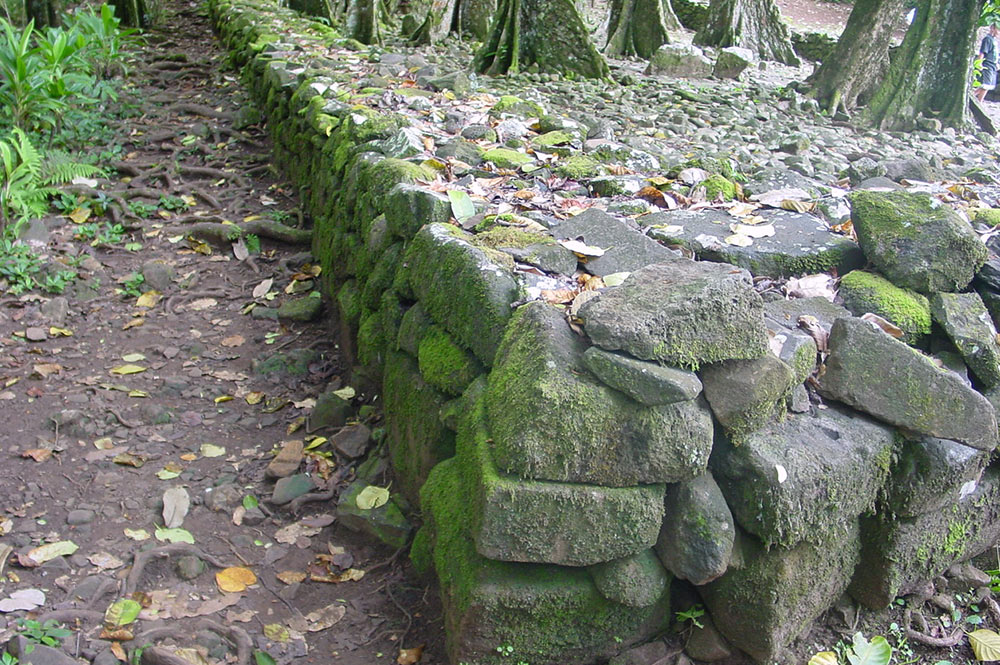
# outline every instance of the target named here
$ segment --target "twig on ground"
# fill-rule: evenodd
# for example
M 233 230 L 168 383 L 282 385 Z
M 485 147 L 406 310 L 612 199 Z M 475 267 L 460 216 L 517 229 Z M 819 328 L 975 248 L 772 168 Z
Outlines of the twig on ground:
M 226 564 L 214 556 L 206 553 L 196 546 L 186 543 L 172 543 L 141 552 L 135 553 L 132 567 L 127 577 L 123 593 L 127 596 L 131 595 L 137 588 L 145 568 L 153 558 L 162 558 L 174 555 L 190 555 L 195 556 L 218 568 L 226 568 Z

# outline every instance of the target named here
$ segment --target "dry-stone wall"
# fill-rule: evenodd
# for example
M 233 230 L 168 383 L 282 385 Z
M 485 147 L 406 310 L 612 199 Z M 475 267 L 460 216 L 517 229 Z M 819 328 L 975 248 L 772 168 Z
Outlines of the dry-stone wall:
M 851 198 L 859 245 L 829 232 L 808 212 L 763 211 L 777 234 L 747 247 L 718 242 L 719 211 L 667 211 L 643 220 L 648 236 L 629 220 L 594 208 L 564 221 L 543 215 L 486 220 L 472 232 L 454 224 L 451 201 L 437 176 L 444 163 L 427 160 L 419 116 L 383 112 L 352 98 L 351 68 L 365 58 L 328 29 L 252 0 L 213 0 L 218 28 L 270 125 L 278 162 L 302 188 L 315 225 L 314 253 L 322 263 L 326 289 L 361 367 L 382 386 L 390 456 L 401 492 L 423 517 L 412 547 L 413 562 L 439 580 L 452 663 L 598 663 L 666 628 L 671 614 L 669 591 L 673 577 L 695 585 L 719 633 L 761 663 L 783 658 L 783 648 L 846 591 L 867 607 L 880 608 L 950 565 L 984 551 L 1000 536 L 1000 471 L 987 465 L 998 436 L 991 391 L 1000 383 L 1000 351 L 992 319 L 1000 272 L 965 219 L 925 194 L 860 191 Z M 843 274 L 845 308 L 821 298 L 762 299 L 749 273 L 784 275 L 832 268 Z M 581 269 L 613 284 L 576 300 L 570 315 L 536 298 L 542 288 Z M 516 99 L 504 99 L 489 111 L 495 117 L 541 116 L 540 125 L 577 133 L 581 127 Z M 595 174 L 600 163 L 637 157 L 605 141 L 605 150 L 571 157 Z M 635 191 L 635 176 L 594 177 L 592 190 Z M 608 250 L 584 263 L 556 240 L 570 239 Z M 901 341 L 859 317 L 870 311 L 899 326 Z M 952 347 L 945 364 L 922 352 L 931 337 Z M 489 158 L 500 166 L 525 154 L 497 147 Z M 677 242 L 702 261 L 683 258 L 653 238 Z M 442 93 L 413 87 L 396 93 L 416 97 Z

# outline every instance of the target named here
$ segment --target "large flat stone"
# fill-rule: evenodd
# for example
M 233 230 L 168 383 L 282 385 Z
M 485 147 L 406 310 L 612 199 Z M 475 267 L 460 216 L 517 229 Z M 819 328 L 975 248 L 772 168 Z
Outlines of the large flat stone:
M 821 540 L 815 544 L 804 542 L 792 549 L 776 548 L 768 549 L 749 535 L 738 537 L 731 568 L 720 579 L 698 588 L 715 625 L 728 641 L 748 654 L 758 663 L 789 662 L 781 653 L 788 645 L 805 631 L 818 616 L 828 609 L 847 587 L 858 558 L 858 524 L 854 521 L 838 525 L 833 531 L 820 534 Z
M 702 401 L 686 401 L 647 407 L 594 379 L 581 362 L 586 343 L 571 331 L 559 310 L 540 302 L 532 302 L 517 310 L 498 353 L 485 401 L 493 440 L 492 451 L 496 466 L 506 473 L 528 478 L 618 486 L 677 481 L 698 476 L 706 467 L 714 436 L 711 415 Z
M 807 414 L 790 415 L 785 422 L 771 425 L 745 438 L 737 445 L 720 442 L 713 456 L 713 473 L 739 525 L 766 543 L 792 547 L 803 541 L 817 542 L 823 535 L 853 521 L 873 504 L 887 477 L 894 446 L 893 430 L 860 414 L 834 408 L 820 410 L 815 417 Z
M 815 296 L 807 298 L 797 298 L 770 300 L 764 303 L 765 316 L 770 320 L 790 330 L 798 329 L 800 317 L 807 316 L 815 318 L 821 327 L 829 333 L 835 319 L 852 316 L 850 312 L 842 306 L 831 302 L 823 297 Z
M 678 366 L 695 368 L 702 364 L 732 359 L 749 359 L 763 356 L 767 349 L 767 335 L 763 318 L 763 303 L 742 272 L 722 264 L 681 260 L 665 264 L 652 265 L 635 272 L 620 286 L 607 289 L 581 307 L 579 313 L 587 333 L 595 344 L 607 350 L 622 350 L 636 357 Z
M 561 223 L 550 230 L 556 239 L 581 240 L 588 245 L 599 247 L 605 250 L 603 256 L 589 259 L 585 266 L 588 272 L 600 276 L 621 272 L 631 272 L 648 265 L 656 263 L 664 263 L 680 260 L 675 254 L 624 221 L 596 208 L 590 208 L 582 213 Z
M 916 292 L 898 287 L 877 273 L 855 270 L 843 276 L 840 282 L 839 295 L 847 309 L 857 317 L 869 312 L 881 316 L 900 328 L 904 334 L 902 340 L 913 345 L 931 332 L 931 313 L 929 303 L 925 296 Z
M 462 345 L 471 350 L 487 367 L 491 365 L 502 335 L 511 314 L 510 304 L 519 297 L 518 285 L 510 272 L 491 260 L 484 251 L 471 245 L 459 229 L 441 224 L 429 224 L 416 233 L 407 249 L 405 260 L 408 267 L 408 281 L 416 298 L 432 318 L 446 329 Z
M 583 354 L 583 361 L 595 376 L 607 385 L 624 393 L 636 401 L 648 406 L 653 406 L 695 399 L 702 391 L 702 383 L 696 374 L 687 370 L 664 366 L 657 363 L 635 359 L 627 355 L 611 352 L 592 346 Z
M 473 500 L 469 509 L 475 514 L 473 529 L 477 550 L 491 559 L 582 566 L 618 559 L 652 547 L 658 535 L 664 512 L 663 499 L 665 488 L 663 484 L 616 488 L 584 484 L 524 480 L 504 474 L 494 464 L 490 450 L 491 435 L 484 422 L 482 402 L 476 404 L 460 425 L 456 446 L 458 459 L 468 478 L 468 497 Z
M 843 318 L 834 323 L 829 340 L 830 351 L 825 372 L 821 379 L 821 391 L 825 396 L 845 403 L 889 423 L 931 436 L 954 440 L 982 450 L 992 450 L 997 445 L 997 424 L 994 409 L 986 398 L 966 385 L 954 374 L 940 369 L 931 359 L 862 320 Z
M 849 195 L 852 209 L 852 220 L 862 249 L 870 261 L 895 285 L 925 293 L 957 291 L 966 288 L 986 259 L 988 252 L 970 225 L 948 206 L 928 195 L 898 191 L 892 192 L 857 191 Z
M 720 489 L 711 474 L 704 474 L 695 479 L 671 485 L 665 499 L 666 513 L 655 549 L 664 566 L 676 576 L 697 585 L 703 585 L 721 576 L 728 567 L 734 543 L 735 529 L 732 514 Z
M 920 437 L 915 440 L 907 440 L 900 446 L 888 486 L 888 502 L 893 514 L 905 517 L 913 517 L 924 513 L 943 510 L 961 500 L 967 494 L 974 490 L 989 458 L 988 454 L 953 441 L 930 437 Z
M 871 609 L 881 609 L 887 606 L 898 596 L 914 591 L 921 583 L 941 574 L 953 563 L 969 559 L 987 550 L 1000 538 L 1000 471 L 988 468 L 976 489 L 960 501 L 943 510 L 935 510 L 916 517 L 888 519 L 883 515 L 863 519 L 861 559 L 849 590 L 854 598 Z
M 857 244 L 844 236 L 831 232 L 824 220 L 812 214 L 772 209 L 763 209 L 756 211 L 775 231 L 773 236 L 753 239 L 752 245 L 742 247 L 726 243 L 725 238 L 733 234 L 732 226 L 741 221 L 724 211 L 712 209 L 678 210 L 651 214 L 642 218 L 644 225 L 652 226 L 650 237 L 687 247 L 700 259 L 734 264 L 747 269 L 755 275 L 783 277 L 837 270 L 841 275 L 865 264 L 865 258 Z
M 966 364 L 984 388 L 992 388 L 1000 384 L 1000 345 L 997 341 L 997 330 L 983 301 L 976 292 L 959 294 L 938 293 L 931 297 L 931 312 L 935 321 L 942 327 L 962 356 Z
M 785 398 L 795 383 L 796 377 L 791 367 L 771 354 L 766 354 L 760 358 L 745 360 L 733 360 L 707 365 L 700 371 L 706 397 L 716 418 L 732 438 L 740 438 L 767 424 L 785 412 Z
M 637 643 L 644 642 L 667 627 L 669 619 L 669 593 L 665 590 L 657 602 L 641 608 L 631 607 L 604 598 L 586 569 L 497 561 L 481 556 L 475 549 L 469 533 L 472 516 L 459 461 L 449 460 L 436 467 L 421 493 L 426 522 L 414 545 L 414 559 L 425 559 L 437 572 L 444 612 L 447 649 L 451 662 L 490 665 L 507 665 L 521 659 L 534 665 L 597 664 Z M 496 652 L 499 645 L 512 647 L 510 656 Z M 417 552 L 418 543 L 425 551 Z

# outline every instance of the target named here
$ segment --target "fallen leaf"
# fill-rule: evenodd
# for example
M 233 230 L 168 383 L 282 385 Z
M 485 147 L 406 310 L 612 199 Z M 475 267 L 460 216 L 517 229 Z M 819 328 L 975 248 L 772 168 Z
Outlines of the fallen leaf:
M 139 317 L 132 319 L 123 326 L 121 330 L 128 330 L 132 328 L 142 326 L 146 319 Z
M 253 298 L 258 299 L 264 297 L 270 290 L 274 281 L 272 277 L 264 280 L 255 287 L 252 292 Z
M 162 542 L 175 543 L 184 543 L 195 544 L 194 536 L 189 532 L 180 528 L 164 528 L 160 527 L 155 530 L 154 535 L 156 539 Z
M 240 592 L 246 589 L 247 587 L 257 583 L 256 575 L 249 569 L 244 567 L 230 567 L 216 573 L 216 581 L 220 590 L 231 593 Z
M 52 457 L 53 452 L 51 449 L 43 448 L 24 450 L 20 455 L 25 458 L 30 458 L 39 463 L 43 462 Z
M 245 401 L 250 405 L 255 405 L 261 402 L 265 398 L 265 393 L 257 391 L 249 392 L 245 397 Z
M 225 616 L 226 621 L 230 623 L 235 622 L 240 622 L 244 623 L 252 621 L 255 615 L 253 610 L 248 609 L 242 612 L 228 611 Z
M 203 443 L 200 448 L 200 452 L 203 457 L 212 458 L 220 457 L 226 454 L 226 448 L 224 447 L 208 443 Z
M 724 238 L 724 242 L 730 245 L 741 247 L 747 247 L 753 245 L 753 239 L 748 236 L 740 234 L 733 234 Z
M 295 617 L 289 622 L 292 629 L 301 632 L 316 632 L 327 629 L 340 621 L 346 614 L 346 608 L 340 604 L 335 603 L 325 607 L 315 610 L 307 614 L 303 617 Z
M 50 327 L 48 331 L 49 337 L 68 337 L 74 334 L 71 330 L 64 328 L 54 327 Z
M 605 250 L 598 247 L 588 245 L 578 240 L 558 240 L 560 245 L 580 256 L 587 257 L 599 257 L 604 255 Z
M 286 627 L 280 624 L 268 624 L 263 627 L 263 630 L 265 636 L 274 641 L 279 642 L 287 642 L 290 636 Z
M 447 195 L 450 201 L 452 213 L 457 220 L 461 222 L 475 215 L 476 211 L 474 203 L 466 192 L 461 190 L 448 190 Z
M 210 663 L 206 656 L 201 649 L 195 648 L 183 648 L 173 647 L 173 654 L 191 665 L 210 665 Z
M 739 223 L 730 224 L 730 229 L 734 234 L 747 236 L 756 239 L 774 236 L 776 231 L 772 224 L 756 225 L 751 225 Z
M 240 335 L 235 335 L 229 337 L 223 338 L 220 343 L 223 347 L 237 347 L 243 345 L 245 342 L 245 338 Z
M 979 629 L 969 633 L 968 636 L 975 658 L 979 661 L 993 661 L 1000 660 L 1000 635 L 993 631 L 988 629 Z
M 153 308 L 159 301 L 161 296 L 160 292 L 153 290 L 142 293 L 136 300 L 136 307 Z
M 896 339 L 902 339 L 905 335 L 904 331 L 894 324 L 882 317 L 873 313 L 869 312 L 862 315 L 861 319 L 872 324 Z
M 98 639 L 117 641 L 130 641 L 134 639 L 134 635 L 130 630 L 123 628 L 110 629 L 104 628 L 101 632 Z
M 76 224 L 81 224 L 89 218 L 91 214 L 91 209 L 86 207 L 77 207 L 68 214 L 67 217 Z
M 397 658 L 397 665 L 414 665 L 421 660 L 424 647 L 424 645 L 420 645 L 420 646 L 408 649 L 400 649 L 399 655 Z
M 150 535 L 148 531 L 144 529 L 133 529 L 125 528 L 123 531 L 124 535 L 131 540 L 142 542 L 149 539 Z
M 138 617 L 142 607 L 139 603 L 131 599 L 119 599 L 110 605 L 107 609 L 104 617 L 105 625 L 110 629 L 127 625 L 135 621 Z
M 372 485 L 368 485 L 357 496 L 355 501 L 358 508 L 362 510 L 370 510 L 380 507 L 388 502 L 390 495 L 388 488 L 384 488 Z
M 837 294 L 833 288 L 833 279 L 827 274 L 821 273 L 819 274 L 809 275 L 798 278 L 789 279 L 784 288 L 787 295 L 794 298 L 823 297 L 832 302 Z
M 30 611 L 44 605 L 46 598 L 45 593 L 38 589 L 21 589 L 13 591 L 9 597 L 0 601 L 0 612 L 4 613 L 25 610 Z
M 130 354 L 122 355 L 121 359 L 129 363 L 135 363 L 140 362 L 146 359 L 145 355 L 141 353 L 128 353 Z
M 290 570 L 286 571 L 282 571 L 276 574 L 277 579 L 284 583 L 289 585 L 302 582 L 306 579 L 307 575 L 306 573 L 299 571 L 293 571 Z
M 838 660 L 835 652 L 826 651 L 824 652 L 820 652 L 811 657 L 807 665 L 838 665 Z
M 180 527 L 190 508 L 190 497 L 187 491 L 181 487 L 173 487 L 165 491 L 163 495 L 163 507 L 162 514 L 164 521 L 164 525 L 169 529 Z
M 276 665 L 276 660 L 265 651 L 259 649 L 254 651 L 255 665 Z
M 618 272 L 603 276 L 603 280 L 606 286 L 611 287 L 621 285 L 631 274 L 631 272 Z
M 244 595 L 234 593 L 232 594 L 225 594 L 196 605 L 189 605 L 188 601 L 179 598 L 170 608 L 169 612 L 172 617 L 177 619 L 211 615 L 239 603 Z
M 181 474 L 182 470 L 179 466 L 169 464 L 155 474 L 160 480 L 169 480 L 177 478 Z
M 78 547 L 74 542 L 66 540 L 46 544 L 32 549 L 24 555 L 18 555 L 18 560 L 21 565 L 25 567 L 36 567 L 50 560 L 63 556 L 71 555 L 77 551 Z
M 275 532 L 274 537 L 277 542 L 285 544 L 294 544 L 299 538 L 313 536 L 319 533 L 322 529 L 318 527 L 309 527 L 296 522 L 280 529 Z
M 223 395 L 214 398 L 214 403 L 217 404 L 233 401 L 234 397 L 230 395 Z
M 47 378 L 51 375 L 60 373 L 63 368 L 60 364 L 52 363 L 39 363 L 33 365 L 33 371 L 32 373 L 33 377 L 43 379 Z
M 136 468 L 141 468 L 145 463 L 145 458 L 139 455 L 128 452 L 124 452 L 113 456 L 112 461 L 116 464 L 124 466 L 130 466 Z
M 124 662 L 128 660 L 127 655 L 122 646 L 120 642 L 116 641 L 112 641 L 111 644 L 110 649 L 114 656 L 120 661 Z
M 815 207 L 816 203 L 790 199 L 785 199 L 780 202 L 780 208 L 801 213 L 811 212 Z
M 352 386 L 346 386 L 337 390 L 333 391 L 334 395 L 348 401 L 352 399 L 356 396 L 356 391 Z
M 110 373 L 118 375 L 129 375 L 144 372 L 148 369 L 142 366 L 131 364 L 127 364 L 112 368 Z
M 120 559 L 109 553 L 105 552 L 99 552 L 88 557 L 88 562 L 102 570 L 107 570 L 119 568 L 123 566 L 124 562 Z
M 219 303 L 215 298 L 200 298 L 195 300 L 194 300 L 187 305 L 187 309 L 194 311 L 202 311 L 214 307 Z

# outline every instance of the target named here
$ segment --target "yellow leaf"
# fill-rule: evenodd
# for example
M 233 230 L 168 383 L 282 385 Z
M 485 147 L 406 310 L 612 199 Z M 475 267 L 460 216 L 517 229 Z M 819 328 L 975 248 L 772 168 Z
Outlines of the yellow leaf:
M 203 456 L 207 458 L 211 458 L 220 457 L 224 455 L 226 451 L 225 447 L 220 446 L 208 443 L 203 443 L 200 448 L 200 451 Z
M 234 399 L 231 395 L 223 395 L 218 397 L 214 398 L 214 403 L 218 404 L 230 401 Z
M 789 199 L 785 199 L 781 201 L 780 206 L 783 209 L 803 213 L 812 211 L 815 207 L 815 203 Z
M 196 205 L 197 201 L 194 196 L 190 195 L 181 195 L 180 197 L 184 202 L 187 206 L 192 207 Z
M 423 645 L 408 649 L 400 649 L 399 654 L 396 661 L 397 665 L 414 665 L 421 660 L 424 647 Z
M 128 363 L 134 363 L 142 361 L 146 359 L 146 355 L 139 353 L 130 353 L 122 356 L 121 359 Z
M 326 443 L 329 440 L 325 437 L 315 437 L 303 450 L 311 450 L 317 448 Z
M 216 573 L 216 579 L 219 589 L 225 592 L 239 592 L 245 590 L 247 587 L 257 583 L 257 579 L 254 573 L 250 569 L 243 567 L 230 567 Z
M 388 488 L 383 488 L 371 485 L 369 485 L 362 490 L 357 496 L 355 501 L 358 508 L 364 510 L 368 510 L 377 508 L 388 502 L 390 494 Z
M 212 250 L 210 246 L 206 243 L 202 242 L 190 242 L 191 249 L 197 253 L 208 256 L 212 254 Z
M 161 296 L 159 292 L 155 290 L 144 292 L 144 293 L 137 298 L 136 306 L 140 307 L 149 308 L 155 307 Z
M 66 216 L 76 224 L 81 224 L 87 220 L 91 213 L 91 208 L 85 208 L 77 207 Z
M 753 239 L 745 235 L 739 234 L 734 234 L 724 238 L 724 242 L 730 245 L 742 247 L 747 247 L 753 244 Z
M 286 628 L 280 624 L 269 624 L 264 626 L 263 631 L 266 637 L 271 640 L 278 642 L 285 642 L 289 640 L 290 636 L 287 628 Z
M 262 217 L 262 216 L 258 214 L 253 214 L 255 215 L 250 215 L 243 218 L 242 222 L 248 222 L 255 221 L 263 218 Z
M 160 217 L 166 220 L 168 220 L 172 218 L 172 214 L 170 212 L 163 210 L 158 210 L 157 213 Z
M 276 577 L 282 582 L 289 585 L 301 582 L 305 580 L 308 575 L 304 572 L 288 570 L 290 571 L 283 571 L 276 574 Z
M 145 391 L 139 390 L 132 390 L 128 392 L 128 396 L 134 398 L 149 398 L 149 393 Z
M 808 661 L 808 665 L 838 665 L 836 653 L 828 651 L 820 652 L 816 654 Z
M 71 336 L 74 334 L 71 330 L 63 328 L 54 327 L 50 327 L 48 332 L 50 337 L 66 337 Z
M 145 320 L 141 317 L 137 317 L 132 319 L 123 326 L 122 330 L 128 330 L 132 328 L 142 326 Z
M 255 405 L 261 402 L 265 396 L 265 393 L 257 391 L 246 394 L 245 401 L 250 405 Z
M 976 660 L 981 661 L 993 661 L 1000 660 L 1000 635 L 993 631 L 988 629 L 978 629 L 968 634 L 971 646 Z
M 138 365 L 130 364 L 113 367 L 110 373 L 120 375 L 127 375 L 139 373 L 146 371 L 147 368 Z
M 192 453 L 185 453 L 187 454 L 180 455 L 180 459 L 184 461 L 193 461 L 197 459 L 197 455 L 196 455 Z

